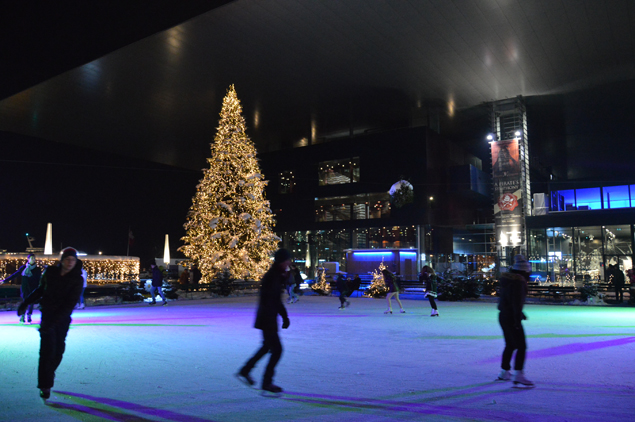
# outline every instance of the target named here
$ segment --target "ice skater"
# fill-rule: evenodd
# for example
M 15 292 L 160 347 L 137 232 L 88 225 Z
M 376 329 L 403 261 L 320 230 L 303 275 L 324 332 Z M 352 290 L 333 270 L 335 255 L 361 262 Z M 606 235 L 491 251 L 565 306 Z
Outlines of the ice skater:
M 261 348 L 249 359 L 236 375 L 241 381 L 249 385 L 256 384 L 250 373 L 258 361 L 268 353 L 272 353 L 262 379 L 262 390 L 274 393 L 280 393 L 284 390 L 273 383 L 274 371 L 283 351 L 278 332 L 278 314 L 283 318 L 282 329 L 288 329 L 290 322 L 286 309 L 282 303 L 281 294 L 283 288 L 289 275 L 287 270 L 291 262 L 291 255 L 286 249 L 280 249 L 275 253 L 273 264 L 261 279 L 260 298 L 254 328 L 262 330 L 263 340 Z
M 499 321 L 503 332 L 505 343 L 505 348 L 502 355 L 501 371 L 496 381 L 508 381 L 512 379 L 510 362 L 515 349 L 516 351 L 514 366 L 515 372 L 513 379 L 514 386 L 529 388 L 534 386 L 533 382 L 525 378 L 523 370 L 526 353 L 526 340 L 522 322 L 526 317 L 523 312 L 523 308 L 527 292 L 527 284 L 531 271 L 531 266 L 522 255 L 516 255 L 514 264 L 509 272 L 503 273 L 500 280 Z
M 30 304 L 40 301 L 42 317 L 39 331 L 41 339 L 38 373 L 38 387 L 40 391 L 40 397 L 45 400 L 50 397 L 50 391 L 54 384 L 55 372 L 61 362 L 65 349 L 65 341 L 71 322 L 71 315 L 81 293 L 83 282 L 81 274 L 82 262 L 77 259 L 77 251 L 72 248 L 65 248 L 62 253 L 59 265 L 47 267 L 40 280 L 39 286 L 21 303 L 18 309 L 18 315 L 23 316 Z
M 427 265 L 424 266 L 420 275 L 419 280 L 421 282 L 425 285 L 426 292 L 424 296 L 428 298 L 431 308 L 431 317 L 438 317 L 439 315 L 436 303 L 437 293 L 437 277 L 433 269 Z
M 347 299 L 349 293 L 347 280 L 343 272 L 339 272 L 336 281 L 336 287 L 339 293 L 340 307 L 337 309 L 343 310 L 351 304 Z
M 296 287 L 302 283 L 302 278 L 300 274 L 300 271 L 295 264 L 292 264 L 290 271 L 291 274 L 289 275 L 286 288 L 287 288 L 287 292 L 289 296 L 287 302 L 289 304 L 295 303 L 299 300 L 298 296 L 295 291 Z
M 87 274 L 86 269 L 82 268 L 81 272 L 83 280 L 83 286 L 79 300 L 77 305 L 77 309 L 81 310 L 86 308 L 85 307 L 84 293 L 87 286 Z
M 20 292 L 23 302 L 39 285 L 42 272 L 36 263 L 35 255 L 31 253 L 27 257 L 27 262 L 16 271 L 4 280 L 0 282 L 2 284 L 15 278 L 20 277 L 21 279 L 21 285 Z M 31 324 L 32 322 L 32 316 L 34 304 L 30 304 L 26 309 L 26 323 Z M 25 314 L 23 313 L 20 317 L 20 322 L 25 324 Z
M 406 311 L 404 310 L 401 302 L 399 296 L 400 291 L 398 281 L 397 283 L 395 276 L 387 269 L 383 269 L 382 273 L 385 283 L 389 290 L 386 297 L 388 306 L 388 309 L 383 314 L 392 314 L 391 297 L 394 296 L 396 300 L 400 307 L 400 313 L 405 313 Z
M 164 293 L 162 289 L 163 281 L 163 275 L 161 271 L 157 266 L 155 262 L 151 264 L 152 272 L 152 284 L 150 289 L 150 293 L 152 301 L 148 304 L 152 305 L 156 304 L 156 292 L 158 289 L 158 292 L 163 301 L 162 305 L 164 306 L 168 304 L 167 303 Z

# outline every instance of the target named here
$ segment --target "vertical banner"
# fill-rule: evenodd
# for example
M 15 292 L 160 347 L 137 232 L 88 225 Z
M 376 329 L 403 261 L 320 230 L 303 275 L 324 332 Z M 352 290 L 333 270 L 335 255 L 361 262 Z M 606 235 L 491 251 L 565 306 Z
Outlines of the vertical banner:
M 523 244 L 524 228 L 523 201 L 528 200 L 523 195 L 521 179 L 521 167 L 519 149 L 519 143 L 517 139 L 491 142 L 491 148 L 494 196 L 494 218 L 497 243 L 501 246 L 517 246 Z

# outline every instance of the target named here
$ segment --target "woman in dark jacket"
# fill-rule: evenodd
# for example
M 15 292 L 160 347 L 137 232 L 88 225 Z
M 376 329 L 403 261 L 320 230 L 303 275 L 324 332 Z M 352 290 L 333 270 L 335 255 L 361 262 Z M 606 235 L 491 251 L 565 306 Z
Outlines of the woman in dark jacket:
M 404 313 L 406 312 L 403 308 L 402 304 L 399 297 L 400 290 L 399 285 L 394 276 L 389 270 L 385 269 L 381 271 L 386 285 L 389 290 L 386 297 L 387 299 L 388 309 L 383 313 L 388 314 L 392 314 L 391 300 L 390 300 L 393 295 L 397 301 L 400 307 L 400 313 Z
M 428 299 L 432 309 L 431 313 L 431 317 L 439 316 L 435 299 L 437 296 L 437 277 L 433 269 L 427 265 L 423 267 L 419 280 L 421 282 L 425 285 L 426 292 L 426 296 Z
M 15 272 L 4 280 L 0 282 L 2 284 L 15 278 L 21 277 L 21 297 L 23 301 L 37 288 L 40 282 L 41 273 L 41 269 L 37 266 L 35 256 L 34 254 L 29 254 L 27 258 L 27 262 L 23 265 Z M 31 323 L 34 304 L 30 304 L 26 310 L 27 323 Z M 25 323 L 25 314 L 19 317 L 21 323 Z
M 349 293 L 348 290 L 348 284 L 346 278 L 343 273 L 340 272 L 337 277 L 336 282 L 336 286 L 339 293 L 340 306 L 338 309 L 343 310 L 351 304 L 346 298 Z
M 510 372 L 510 364 L 513 352 L 516 350 L 514 366 L 515 372 L 513 379 L 514 386 L 529 387 L 535 386 L 533 382 L 525 378 L 523 370 L 526 352 L 526 340 L 521 321 L 526 318 L 523 312 L 523 308 L 527 292 L 527 284 L 531 270 L 531 266 L 522 255 L 515 255 L 515 263 L 509 272 L 503 273 L 500 279 L 500 297 L 498 306 L 499 312 L 499 322 L 503 331 L 505 342 L 505 347 L 502 356 L 501 372 L 498 377 L 497 381 L 508 381 L 512 379 Z
M 83 279 L 81 274 L 82 262 L 77 259 L 77 251 L 72 248 L 65 248 L 62 254 L 59 265 L 48 267 L 42 276 L 38 288 L 32 292 L 18 308 L 18 315 L 23 315 L 30 304 L 40 301 L 41 306 L 42 318 L 39 331 L 41 339 L 38 373 L 38 387 L 42 398 L 46 400 L 50 397 L 50 390 L 54 384 L 55 372 L 61 362 L 65 348 L 65 339 L 71 323 L 71 314 L 79 299 L 83 286 Z
M 270 352 L 271 355 L 263 377 L 262 389 L 269 392 L 278 393 L 282 392 L 282 388 L 273 384 L 273 379 L 275 368 L 282 354 L 282 346 L 278 334 L 278 314 L 283 318 L 282 329 L 289 328 L 290 322 L 286 309 L 281 301 L 281 294 L 287 280 L 290 275 L 288 269 L 291 262 L 291 255 L 286 249 L 279 249 L 274 256 L 274 262 L 261 281 L 260 298 L 254 327 L 263 331 L 263 342 L 261 347 L 247 362 L 236 375 L 241 381 L 249 385 L 254 385 L 255 381 L 250 377 L 250 372 L 261 358 Z

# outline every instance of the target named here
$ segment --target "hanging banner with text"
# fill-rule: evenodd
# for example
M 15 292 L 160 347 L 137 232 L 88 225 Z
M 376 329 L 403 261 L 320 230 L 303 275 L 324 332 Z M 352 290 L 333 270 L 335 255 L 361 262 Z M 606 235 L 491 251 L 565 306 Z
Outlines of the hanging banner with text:
M 519 144 L 517 139 L 491 142 L 491 148 L 494 196 L 494 218 L 497 243 L 503 246 L 517 246 L 523 244 L 524 230 L 523 201 L 523 190 L 521 184 L 521 168 L 519 158 Z

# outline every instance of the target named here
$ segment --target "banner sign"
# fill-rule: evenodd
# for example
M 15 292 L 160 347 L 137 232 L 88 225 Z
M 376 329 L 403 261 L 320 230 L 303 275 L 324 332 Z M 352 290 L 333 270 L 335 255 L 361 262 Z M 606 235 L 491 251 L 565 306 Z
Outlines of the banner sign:
M 494 218 L 497 243 L 503 246 L 515 246 L 523 244 L 524 228 L 523 201 L 528 199 L 523 197 L 523 190 L 521 184 L 521 167 L 519 157 L 519 144 L 517 139 L 491 142 L 491 147 L 494 196 Z

